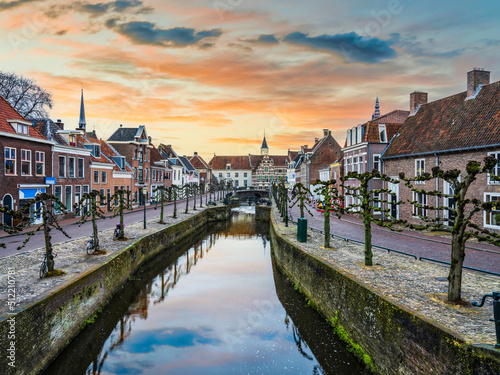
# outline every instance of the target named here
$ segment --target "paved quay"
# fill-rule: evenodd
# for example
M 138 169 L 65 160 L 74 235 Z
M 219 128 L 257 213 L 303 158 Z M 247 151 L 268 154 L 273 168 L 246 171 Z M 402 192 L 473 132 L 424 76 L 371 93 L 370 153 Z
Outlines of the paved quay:
M 401 232 L 395 232 L 386 228 L 382 228 L 372 223 L 372 242 L 373 246 L 381 246 L 396 250 L 402 251 L 420 257 L 424 257 L 438 260 L 446 262 L 450 262 L 451 252 L 451 236 L 443 234 L 430 232 L 424 233 L 416 231 L 404 230 Z M 500 274 L 500 248 L 475 241 L 467 241 L 466 254 L 464 264 L 466 266 Z M 350 216 L 345 215 L 339 220 L 335 215 L 331 215 L 331 233 L 344 237 L 364 242 L 364 228 L 361 220 Z M 307 206 L 313 215 L 312 217 L 306 212 L 305 216 L 308 221 L 308 227 L 323 230 L 324 226 L 324 214 L 317 211 L 311 207 Z M 291 209 L 292 217 L 295 219 L 300 216 L 298 207 L 296 206 Z M 498 285 L 496 290 L 500 289 Z
M 324 239 L 323 234 L 309 230 L 307 243 L 299 243 L 296 238 L 297 226 L 291 222 L 287 228 L 275 209 L 273 210 L 278 232 L 305 252 L 323 259 L 327 262 L 347 272 L 388 299 L 402 304 L 425 318 L 443 325 L 455 333 L 469 343 L 480 343 L 495 344 L 496 340 L 494 324 L 488 320 L 493 318 L 491 298 L 480 308 L 471 306 L 467 307 L 446 304 L 444 300 L 447 292 L 447 281 L 448 267 L 435 263 L 417 261 L 410 257 L 373 248 L 374 266 L 370 267 L 364 266 L 364 249 L 363 245 L 332 238 L 331 243 L 332 249 L 323 249 Z M 462 288 L 462 297 L 469 301 L 479 301 L 483 295 L 499 289 L 500 283 L 500 277 L 465 270 Z M 348 236 L 344 231 L 343 235 Z
M 55 259 L 55 268 L 67 272 L 62 276 L 39 279 L 39 267 L 46 249 L 42 247 L 0 258 L 0 316 L 8 312 L 8 298 L 7 287 L 12 288 L 12 283 L 8 284 L 8 280 L 15 280 L 16 309 L 21 309 L 36 301 L 43 292 L 54 290 L 70 283 L 84 273 L 98 267 L 108 259 L 111 255 L 127 246 L 133 241 L 154 231 L 176 223 L 203 211 L 206 207 L 193 211 L 190 202 L 188 214 L 184 214 L 185 204 L 182 210 L 178 205 L 177 219 L 172 218 L 172 209 L 164 217 L 165 224 L 159 224 L 159 211 L 150 210 L 150 217 L 147 221 L 146 229 L 144 229 L 142 220 L 134 223 L 128 223 L 125 227 L 125 236 L 129 239 L 124 241 L 113 240 L 113 235 L 115 220 L 99 220 L 99 235 L 100 247 L 107 252 L 103 255 L 87 255 L 86 246 L 89 237 L 85 236 L 77 238 L 67 239 L 54 245 L 53 250 L 57 255 Z M 102 229 L 102 222 L 111 221 L 114 226 L 109 229 Z M 78 229 L 78 225 L 69 224 L 65 227 L 72 226 Z M 129 214 L 128 221 L 132 220 L 133 216 Z M 25 236 L 13 236 L 18 237 L 22 240 Z M 14 272 L 9 274 L 9 269 Z

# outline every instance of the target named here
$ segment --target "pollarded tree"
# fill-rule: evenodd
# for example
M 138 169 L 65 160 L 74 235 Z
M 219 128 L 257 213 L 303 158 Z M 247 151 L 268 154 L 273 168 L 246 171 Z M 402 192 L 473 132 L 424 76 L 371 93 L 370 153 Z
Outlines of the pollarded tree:
M 414 214 L 424 221 L 424 225 L 409 225 L 414 229 L 424 229 L 431 228 L 449 232 L 452 236 L 451 249 L 451 261 L 448 279 L 448 294 L 447 298 L 449 303 L 461 303 L 461 292 L 463 265 L 465 257 L 465 244 L 471 237 L 500 247 L 500 235 L 481 228 L 473 222 L 475 214 L 483 210 L 490 216 L 496 205 L 496 202 L 483 202 L 478 199 L 468 197 L 468 191 L 479 175 L 492 172 L 498 162 L 493 156 L 486 156 L 482 167 L 479 161 L 469 161 L 466 166 L 465 176 L 457 169 L 445 171 L 438 167 L 432 168 L 432 174 L 426 173 L 414 178 L 406 178 L 403 172 L 399 176 L 415 194 L 438 197 L 449 202 L 437 207 L 420 203 L 416 200 L 409 200 L 415 208 Z M 448 194 L 435 190 L 417 189 L 415 182 L 429 181 L 437 178 L 444 179 L 452 188 L 452 194 Z M 425 210 L 434 210 L 443 213 L 436 218 L 430 218 L 425 215 Z M 492 174 L 490 178 L 497 180 Z M 447 210 L 448 214 L 444 217 Z
M 198 189 L 198 186 L 194 184 L 190 186 L 190 192 L 193 198 L 193 211 L 196 211 L 196 201 Z
M 199 207 L 202 208 L 203 208 L 203 196 L 204 188 L 204 184 L 200 183 L 198 187 L 199 189 L 199 194 L 200 198 Z
M 173 214 L 172 218 L 177 218 L 177 205 L 178 193 L 178 189 L 176 185 L 173 185 L 168 188 L 169 200 L 172 201 L 173 201 Z
M 398 220 L 390 214 L 390 209 L 384 207 L 384 203 L 396 205 L 400 205 L 402 201 L 394 202 L 387 200 L 381 198 L 383 194 L 394 196 L 397 194 L 389 189 L 384 188 L 380 189 L 370 189 L 370 183 L 373 179 L 377 179 L 394 184 L 398 184 L 399 180 L 393 179 L 375 169 L 370 172 L 359 173 L 355 171 L 349 172 L 346 176 L 342 177 L 342 186 L 344 189 L 344 194 L 353 198 L 353 202 L 343 209 L 348 213 L 362 214 L 365 236 L 365 265 L 369 266 L 373 266 L 371 223 L 388 228 L 394 231 L 401 231 L 393 226 L 405 222 L 401 220 Z M 359 181 L 359 186 L 354 186 L 344 183 L 350 179 Z M 378 213 L 381 216 L 387 215 L 390 220 L 383 220 L 382 217 L 378 218 L 373 215 Z
M 330 248 L 330 212 L 334 212 L 340 220 L 342 209 L 342 202 L 341 197 L 337 189 L 335 188 L 336 180 L 323 181 L 317 180 L 313 185 L 316 187 L 315 192 L 319 192 L 323 198 L 321 203 L 323 204 L 324 212 L 324 248 Z
M 120 223 L 120 230 L 117 239 L 120 240 L 125 238 L 124 229 L 124 219 L 123 215 L 125 210 L 132 210 L 133 208 L 129 201 L 129 200 L 125 198 L 130 196 L 131 192 L 127 190 L 120 189 L 115 191 L 113 195 L 108 199 L 110 199 L 111 207 L 110 207 L 114 212 L 113 218 L 119 215 Z
M 15 213 L 13 217 L 20 220 L 23 224 L 19 225 L 26 227 L 32 225 L 34 217 L 40 217 L 42 221 L 35 230 L 27 233 L 28 237 L 24 240 L 22 245 L 17 248 L 19 250 L 26 246 L 33 235 L 40 231 L 44 231 L 45 251 L 47 263 L 47 275 L 63 274 L 63 272 L 54 269 L 54 262 L 53 247 L 50 233 L 53 228 L 63 233 L 67 238 L 71 238 L 58 223 L 57 218 L 54 212 L 56 207 L 62 214 L 66 213 L 66 206 L 56 197 L 47 193 L 40 193 L 27 202 Z
M 154 188 L 155 196 L 154 200 L 155 202 L 155 208 L 156 210 L 159 203 L 160 205 L 160 218 L 159 223 L 164 224 L 165 224 L 164 219 L 164 203 L 168 201 L 169 201 L 170 196 L 169 198 L 168 188 L 167 188 L 163 186 L 160 186 L 155 189 Z
M 309 199 L 308 197 L 312 195 L 310 190 L 303 185 L 302 183 L 299 183 L 294 185 L 294 187 L 292 191 L 292 196 L 291 201 L 295 200 L 291 206 L 290 208 L 292 208 L 296 205 L 298 204 L 300 211 L 300 217 L 304 219 L 304 209 L 306 209 L 308 213 L 309 213 L 312 217 L 313 215 L 306 206 L 305 202 Z
M 74 204 L 74 209 L 82 212 L 82 216 L 78 222 L 79 226 L 83 225 L 90 217 L 91 219 L 93 231 L 93 254 L 102 254 L 99 250 L 99 244 L 97 222 L 97 218 L 105 218 L 105 215 L 100 206 L 105 204 L 105 196 L 97 190 L 92 190 L 90 193 L 84 194 L 79 202 Z
M 183 198 L 187 199 L 186 200 L 186 204 L 185 213 L 186 215 L 188 212 L 189 199 L 190 193 L 190 189 L 191 191 L 189 184 L 187 184 L 182 188 L 183 192 Z

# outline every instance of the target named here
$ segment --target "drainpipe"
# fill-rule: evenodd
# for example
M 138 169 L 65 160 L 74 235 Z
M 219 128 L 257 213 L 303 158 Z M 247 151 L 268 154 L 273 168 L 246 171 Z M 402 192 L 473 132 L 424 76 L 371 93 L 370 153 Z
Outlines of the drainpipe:
M 439 198 L 437 195 L 436 198 L 436 222 L 439 217 L 439 211 L 437 208 L 438 206 L 439 208 Z M 436 166 L 440 167 L 439 166 L 439 156 L 435 153 L 434 155 L 436 159 Z M 436 191 L 439 191 L 439 178 L 436 178 Z

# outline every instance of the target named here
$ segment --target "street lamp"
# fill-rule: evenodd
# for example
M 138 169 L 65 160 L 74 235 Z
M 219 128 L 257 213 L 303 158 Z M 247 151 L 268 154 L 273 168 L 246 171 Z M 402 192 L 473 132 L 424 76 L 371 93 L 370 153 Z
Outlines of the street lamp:
M 288 227 L 288 195 L 289 183 L 287 180 L 284 184 L 285 190 L 285 197 L 284 195 L 285 203 L 285 227 Z
M 144 209 L 144 229 L 146 229 L 146 194 L 148 190 L 147 187 L 143 187 L 142 190 L 143 197 Z

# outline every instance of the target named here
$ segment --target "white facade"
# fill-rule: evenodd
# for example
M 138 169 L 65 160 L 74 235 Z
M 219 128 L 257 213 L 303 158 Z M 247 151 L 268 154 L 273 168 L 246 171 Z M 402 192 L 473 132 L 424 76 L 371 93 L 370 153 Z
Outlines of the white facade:
M 252 170 L 250 169 L 247 170 L 243 169 L 235 170 L 237 169 L 228 169 L 218 170 L 214 169 L 212 172 L 214 177 L 219 181 L 226 181 L 231 180 L 233 183 L 233 187 L 248 187 L 252 186 Z

